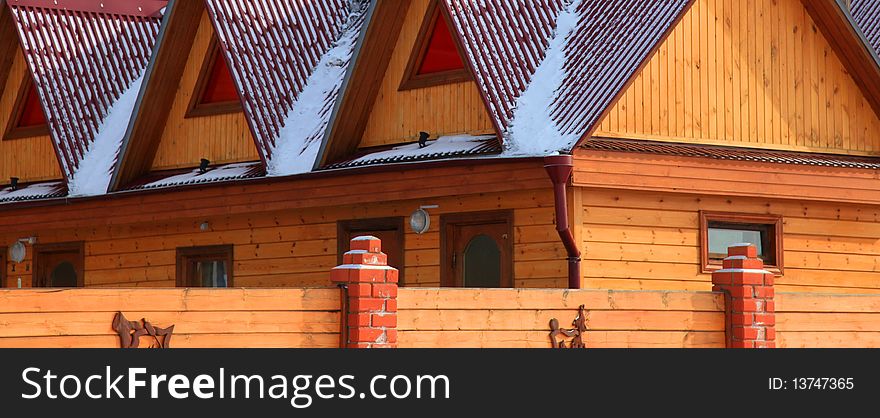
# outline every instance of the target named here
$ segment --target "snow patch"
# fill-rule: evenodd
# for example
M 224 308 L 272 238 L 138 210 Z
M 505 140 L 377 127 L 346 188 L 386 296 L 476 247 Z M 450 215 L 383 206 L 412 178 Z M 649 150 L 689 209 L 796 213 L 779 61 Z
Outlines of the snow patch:
M 16 190 L 13 191 L 11 187 L 0 188 L 0 202 L 28 200 L 34 198 L 39 198 L 57 193 L 57 192 L 63 188 L 63 184 L 59 182 L 48 182 L 44 183 L 38 183 L 21 186 Z
M 566 47 L 568 39 L 576 27 L 580 17 L 576 11 L 582 0 L 574 0 L 557 18 L 556 34 L 549 46 L 545 58 L 538 67 L 529 85 L 517 101 L 512 122 L 509 131 L 505 137 L 505 156 L 539 156 L 557 154 L 562 149 L 568 148 L 579 139 L 573 135 L 564 135 L 551 116 L 552 106 L 565 76 L 564 65 L 566 61 Z
M 392 160 L 410 160 L 433 155 L 444 155 L 449 156 L 457 154 L 464 154 L 476 148 L 484 145 L 486 141 L 496 137 L 492 135 L 474 136 L 470 135 L 456 135 L 452 136 L 444 136 L 432 141 L 428 141 L 426 146 L 422 148 L 418 143 L 407 144 L 395 147 L 389 150 L 375 152 L 353 160 L 347 164 L 352 165 L 356 165 L 373 161 Z
M 211 168 L 203 175 L 198 168 L 192 170 L 184 173 L 171 176 L 146 184 L 140 188 L 148 189 L 186 184 L 197 184 L 224 181 L 224 180 L 239 179 L 245 177 L 254 170 L 254 163 L 235 163 L 227 165 Z
M 129 124 L 137 99 L 143 79 L 142 75 L 131 84 L 111 108 L 99 127 L 98 134 L 83 158 L 80 162 L 79 167 L 73 174 L 68 185 L 70 196 L 93 196 L 107 193 L 111 175 L 121 143 Z
M 320 149 L 321 142 L 349 64 L 361 27 L 357 22 L 361 21 L 360 16 L 365 10 L 355 10 L 350 17 L 346 28 L 334 47 L 324 54 L 314 71 L 308 78 L 305 86 L 294 102 L 272 151 L 272 157 L 267 166 L 267 176 L 285 176 L 306 173 L 312 171 Z

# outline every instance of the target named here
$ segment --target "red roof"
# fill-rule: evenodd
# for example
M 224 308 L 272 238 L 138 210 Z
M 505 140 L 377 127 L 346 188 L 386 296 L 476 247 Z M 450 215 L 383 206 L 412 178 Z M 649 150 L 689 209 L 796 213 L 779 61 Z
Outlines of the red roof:
M 239 86 L 243 107 L 250 123 L 261 158 L 265 161 L 271 160 L 274 147 L 289 112 L 321 58 L 333 45 L 338 38 L 351 11 L 352 2 L 343 0 L 205 0 L 231 71 Z M 331 102 L 324 112 L 333 110 Z M 316 132 L 319 141 L 324 132 Z
M 8 0 L 18 30 L 24 53 L 41 99 L 65 178 L 69 180 L 77 170 L 84 156 L 91 146 L 103 121 L 116 101 L 143 72 L 148 64 L 160 25 L 159 11 L 167 1 L 142 0 L 105 2 L 97 0 Z
M 564 61 L 561 88 L 554 92 L 555 101 L 547 105 L 550 116 L 559 129 L 560 137 L 554 148 L 568 151 L 597 124 L 602 113 L 611 103 L 644 61 L 690 4 L 690 0 L 584 0 L 573 6 L 565 0 L 538 0 L 527 2 L 504 0 L 481 2 L 466 0 L 444 0 L 469 59 L 477 83 L 497 130 L 505 137 L 509 134 L 518 99 L 532 83 L 538 67 L 543 63 L 556 32 L 558 19 L 566 7 L 573 7 L 578 20 L 563 43 Z

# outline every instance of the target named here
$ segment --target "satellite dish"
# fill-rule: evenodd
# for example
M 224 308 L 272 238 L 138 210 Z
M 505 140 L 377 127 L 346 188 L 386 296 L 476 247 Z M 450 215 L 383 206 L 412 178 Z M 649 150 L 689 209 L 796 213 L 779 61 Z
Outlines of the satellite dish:
M 21 263 L 25 259 L 26 255 L 26 246 L 22 242 L 18 241 L 9 248 L 9 254 L 10 260 L 16 263 Z

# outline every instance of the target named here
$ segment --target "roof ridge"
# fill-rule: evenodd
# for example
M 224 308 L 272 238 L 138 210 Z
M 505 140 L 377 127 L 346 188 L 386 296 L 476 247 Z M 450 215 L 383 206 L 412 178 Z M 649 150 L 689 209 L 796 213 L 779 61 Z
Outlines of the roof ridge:
M 103 0 L 5 0 L 10 7 L 31 7 L 58 10 L 62 10 L 78 12 L 85 12 L 116 15 L 123 15 L 154 18 L 161 17 L 163 10 L 167 5 L 168 0 L 125 0 L 127 1 L 113 0 L 109 1 Z

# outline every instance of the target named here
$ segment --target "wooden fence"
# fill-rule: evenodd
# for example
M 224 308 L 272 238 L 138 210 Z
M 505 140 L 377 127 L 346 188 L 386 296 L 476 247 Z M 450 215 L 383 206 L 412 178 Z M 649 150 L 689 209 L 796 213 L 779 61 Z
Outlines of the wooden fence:
M 338 289 L 110 289 L 35 290 L 0 290 L 0 347 L 105 348 L 120 347 L 120 339 L 111 326 L 116 313 L 121 312 L 131 321 L 147 320 L 155 326 L 164 328 L 175 325 L 170 346 L 180 348 L 269 347 L 337 347 L 339 343 L 340 294 Z
M 778 346 L 788 348 L 873 348 L 880 347 L 880 295 L 852 295 L 789 293 L 776 294 L 776 325 Z
M 445 347 L 550 348 L 549 321 L 555 317 L 563 328 L 570 328 L 581 304 L 586 306 L 588 331 L 585 340 L 587 347 L 725 347 L 724 300 L 720 293 L 700 292 L 625 291 L 609 291 L 541 289 L 423 289 L 401 288 L 398 297 L 398 341 L 400 347 Z

